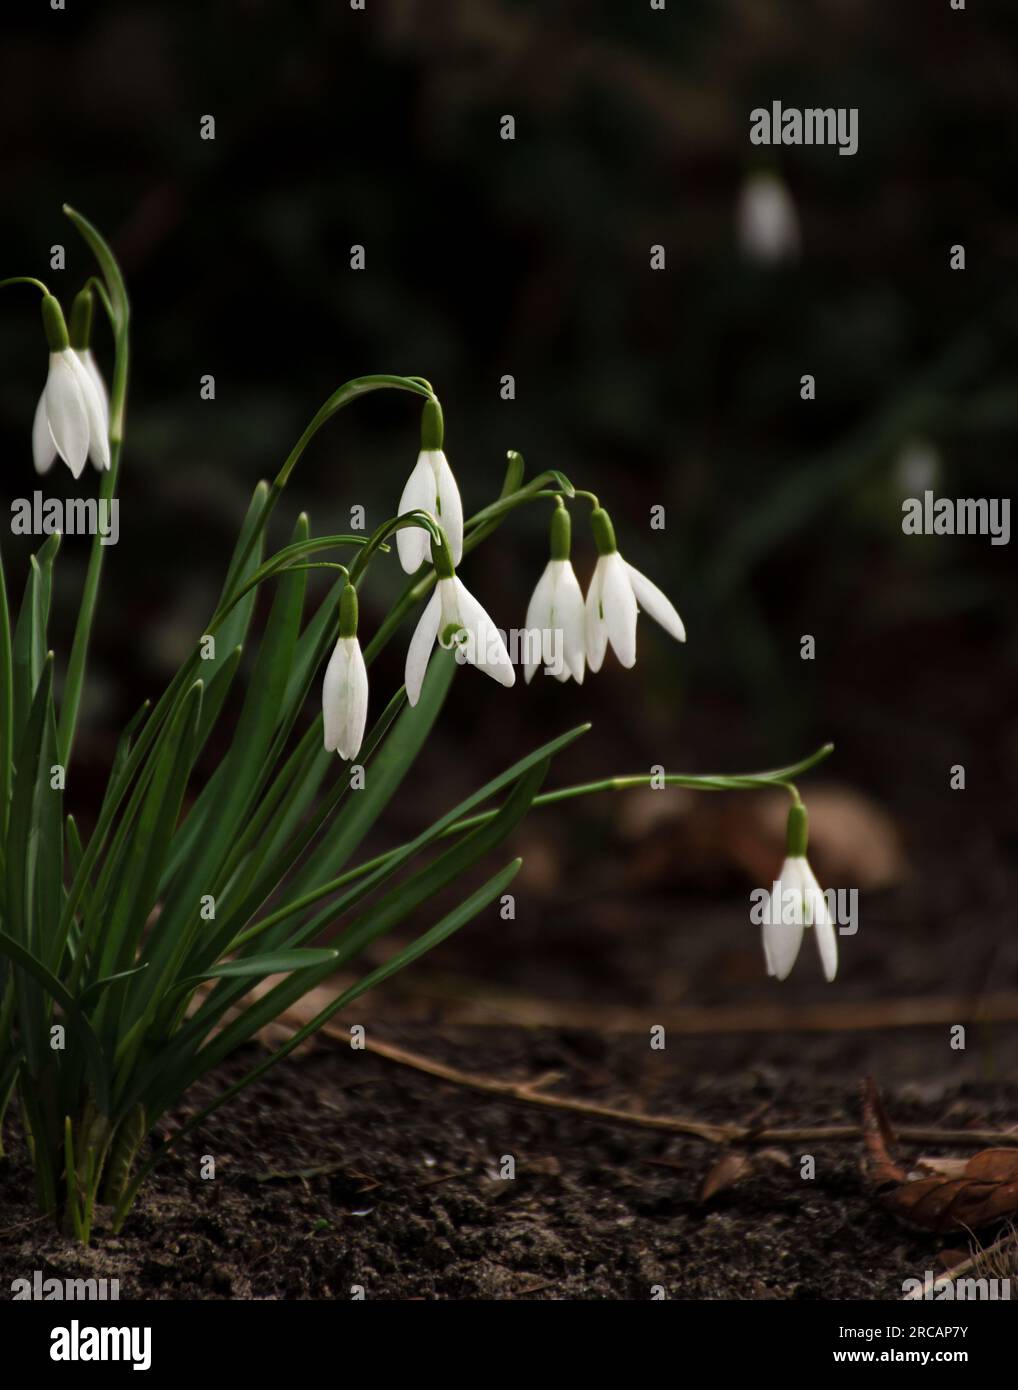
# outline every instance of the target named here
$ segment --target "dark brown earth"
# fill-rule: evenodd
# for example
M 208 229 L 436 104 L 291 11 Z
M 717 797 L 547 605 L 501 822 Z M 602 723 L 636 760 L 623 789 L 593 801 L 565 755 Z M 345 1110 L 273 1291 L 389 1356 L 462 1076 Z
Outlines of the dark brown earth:
M 505 851 L 523 854 L 514 922 L 486 915 L 343 1016 L 343 1021 L 461 1069 L 519 1081 L 559 1073 L 548 1089 L 628 1109 L 708 1120 L 803 1127 L 858 1122 L 860 1080 L 872 1074 L 897 1125 L 1006 1128 L 1018 1124 L 1018 936 L 1013 929 L 1015 821 L 967 794 L 964 836 L 950 794 L 878 806 L 811 776 L 812 857 L 823 884 L 860 884 L 859 934 L 842 939 L 838 981 L 825 985 L 809 940 L 791 978 L 780 986 L 764 977 L 758 934 L 747 922 L 747 893 L 779 864 L 784 802 L 767 811 L 767 796 L 659 800 L 635 793 L 533 815 Z M 325 1038 L 229 1103 L 158 1169 L 119 1237 L 99 1225 L 93 1247 L 85 1252 L 36 1218 L 16 1116 L 7 1117 L 8 1160 L 0 1161 L 0 1299 L 17 1276 L 118 1277 L 122 1298 L 343 1298 L 358 1284 L 370 1299 L 647 1299 L 657 1284 L 672 1298 L 899 1299 L 903 1280 L 937 1269 L 941 1253 L 967 1249 L 967 1240 L 900 1227 L 865 1188 L 856 1142 L 794 1148 L 706 1205 L 699 1195 L 717 1152 L 704 1143 L 483 1097 Z M 253 1048 L 194 1093 L 168 1125 L 195 1111 L 263 1054 Z M 948 1000 L 931 1026 L 900 1026 L 906 1004 Z M 1012 1001 L 1001 1022 L 972 1022 L 989 996 Z M 405 839 L 423 814 L 411 804 L 390 834 Z M 200 1155 L 215 1155 L 215 1181 L 198 1178 Z M 815 1180 L 798 1176 L 802 1151 L 816 1156 Z M 666 1024 L 666 1050 L 651 1050 L 648 1030 Z M 951 1048 L 951 1024 L 967 1024 L 965 1050 Z M 363 963 L 376 966 L 395 946 L 382 940 Z M 503 1155 L 515 1157 L 515 1180 L 496 1177 Z M 445 797 L 458 794 L 456 764 L 445 769 Z M 597 769 L 579 765 L 559 774 L 578 781 Z M 812 1032 L 801 1029 L 802 1010 L 814 1010 Z M 788 1012 L 760 1023 L 761 1008 Z M 937 1148 L 904 1148 L 905 1160 Z M 682 1031 L 699 1010 L 698 1033 Z
M 861 1179 L 856 1145 L 816 1146 L 816 1180 L 799 1178 L 799 1151 L 704 1205 L 698 1197 L 713 1151 L 702 1143 L 510 1104 L 444 1084 L 362 1052 L 324 1041 L 314 1051 L 285 1063 L 222 1112 L 160 1169 L 117 1238 L 100 1227 L 93 1249 L 83 1250 L 38 1220 L 26 1200 L 30 1179 L 17 1138 L 0 1172 L 0 1298 L 16 1277 L 116 1277 L 123 1298 L 349 1298 L 356 1284 L 371 1298 L 647 1299 L 659 1284 L 670 1298 L 894 1299 L 903 1280 L 935 1267 L 938 1250 L 965 1242 L 902 1229 L 872 1201 Z M 569 1074 L 571 1092 L 630 1106 L 637 1092 L 645 1109 L 722 1121 L 751 1116 L 774 1124 L 851 1122 L 859 1114 L 855 1086 L 838 1077 L 838 1048 L 813 1042 L 810 1068 L 784 1063 L 802 1042 L 761 1043 L 759 1062 L 726 1069 L 746 1040 L 683 1040 L 656 1054 L 641 1039 L 546 1031 L 456 1029 L 440 1040 L 430 1029 L 406 1027 L 389 1035 L 460 1067 L 522 1077 L 553 1070 Z M 898 1082 L 886 1090 L 894 1119 L 903 1124 L 959 1127 L 1009 1122 L 1018 1111 L 1018 1088 L 994 1082 L 920 1085 Z M 205 1152 L 216 1156 L 216 1180 L 200 1181 L 197 1163 Z M 515 1157 L 515 1180 L 497 1177 L 503 1154 Z M 881 1050 L 901 1060 L 900 1039 L 888 1034 Z

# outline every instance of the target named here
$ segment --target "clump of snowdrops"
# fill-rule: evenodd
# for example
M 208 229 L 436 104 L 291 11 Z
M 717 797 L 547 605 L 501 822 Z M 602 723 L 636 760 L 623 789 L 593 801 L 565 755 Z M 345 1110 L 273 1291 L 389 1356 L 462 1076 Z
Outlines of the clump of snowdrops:
M 537 583 L 523 629 L 526 679 L 541 667 L 564 682 L 600 670 L 609 645 L 626 668 L 635 663 L 637 614 L 642 609 L 679 642 L 686 636 L 671 600 L 620 555 L 611 519 L 596 499 L 553 470 L 526 481 L 521 456 L 511 452 L 500 494 L 467 519 L 444 449 L 442 407 L 423 377 L 367 376 L 340 385 L 314 416 L 270 485 L 258 483 L 242 524 L 216 609 L 168 687 L 122 729 L 100 805 L 85 808 L 86 835 L 64 802 L 75 794 L 73 747 L 105 549 L 94 537 L 58 701 L 46 628 L 60 534 L 49 534 L 33 556 L 15 617 L 0 567 L 0 1122 L 12 1102 L 20 1109 L 41 1208 L 87 1242 L 100 1203 L 118 1230 L 150 1170 L 189 1132 L 358 997 L 398 972 L 497 902 L 521 866 L 514 857 L 466 887 L 532 808 L 594 792 L 648 783 L 649 773 L 541 791 L 552 760 L 588 730 L 584 723 L 544 742 L 404 842 L 366 859 L 359 847 L 403 782 L 435 724 L 458 666 L 472 666 L 510 688 L 517 675 L 503 636 L 458 573 L 479 566 L 475 553 L 521 505 L 550 507 L 550 559 Z M 69 328 L 61 305 L 40 280 L 22 275 L 0 283 L 38 292 L 50 365 L 31 434 L 35 468 L 43 476 L 61 459 L 77 478 L 92 461 L 102 504 L 115 498 L 123 450 L 129 365 L 129 302 L 120 270 L 106 241 L 84 217 L 66 208 L 97 264 L 72 303 Z M 385 389 L 416 395 L 422 406 L 421 451 L 393 515 L 369 534 L 311 535 L 307 516 L 297 517 L 289 542 L 266 556 L 267 525 L 306 446 L 334 415 L 366 393 Z M 792 779 L 825 756 L 826 748 L 793 767 L 743 776 L 664 776 L 663 784 L 710 790 L 787 787 L 794 801 L 784 878 L 802 890 L 790 924 L 764 927 L 770 973 L 788 974 L 809 915 L 804 817 Z M 341 973 L 345 982 L 317 1015 L 156 1147 L 149 1137 L 190 1088 L 309 992 Z M 363 647 L 358 600 L 376 564 L 393 562 L 393 544 L 410 581 Z M 356 964 L 373 942 L 424 912 L 452 884 L 462 898 L 374 968 L 358 974 Z M 415 613 L 403 688 L 380 695 L 368 686 L 370 665 Z M 587 509 L 597 559 L 585 598 L 572 566 L 570 506 Z M 109 394 L 91 346 L 93 308 L 107 318 L 114 346 Z M 231 732 L 223 758 L 197 787 L 197 758 L 220 722 Z M 241 661 L 261 594 L 268 609 L 242 690 Z M 302 732 L 302 718 L 321 690 L 321 710 Z M 830 976 L 833 935 L 823 928 L 823 956 Z M 310 604 L 308 589 L 329 582 Z

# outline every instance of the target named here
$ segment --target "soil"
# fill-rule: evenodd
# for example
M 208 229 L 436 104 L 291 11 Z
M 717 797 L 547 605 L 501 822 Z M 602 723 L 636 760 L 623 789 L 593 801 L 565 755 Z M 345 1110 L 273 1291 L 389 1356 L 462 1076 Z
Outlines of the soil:
M 358 1284 L 371 1299 L 648 1299 L 658 1284 L 669 1298 L 892 1299 L 901 1296 L 901 1281 L 935 1267 L 939 1250 L 966 1242 L 908 1230 L 892 1221 L 864 1188 L 856 1144 L 815 1146 L 816 1179 L 799 1177 L 799 1151 L 774 1158 L 749 1178 L 705 1204 L 699 1195 L 715 1151 L 702 1143 L 508 1103 L 436 1081 L 364 1052 L 326 1041 L 281 1066 L 223 1110 L 159 1169 L 118 1237 L 100 1227 L 93 1247 L 85 1251 L 38 1219 L 26 1199 L 31 1184 L 17 1134 L 0 1172 L 0 1298 L 15 1277 L 117 1277 L 121 1296 L 164 1299 L 348 1299 Z M 850 1122 L 858 1118 L 857 1086 L 836 1074 L 845 1048 L 813 1042 L 809 1069 L 790 1060 L 802 1040 L 758 1039 L 759 1060 L 729 1069 L 747 1040 L 684 1040 L 658 1053 L 637 1037 L 600 1039 L 586 1032 L 471 1029 L 435 1030 L 390 1027 L 390 1038 L 469 1069 L 522 1077 L 553 1071 L 569 1074 L 569 1092 L 646 1109 L 721 1121 L 752 1116 L 774 1124 Z M 1018 1086 L 964 1080 L 953 1085 L 897 1083 L 885 1093 L 896 1122 L 957 1127 L 1008 1123 L 1018 1108 Z M 901 1037 L 884 1035 L 878 1048 L 885 1061 L 904 1062 Z M 255 1056 L 251 1050 L 216 1078 L 219 1087 Z M 215 1180 L 197 1176 L 203 1154 L 215 1156 Z M 499 1176 L 505 1154 L 515 1158 L 515 1179 Z M 214 1093 L 207 1085 L 193 1093 L 194 1106 Z
M 895 1124 L 912 1126 L 1006 1128 L 1018 1122 L 1018 1029 L 1013 1022 L 973 1025 L 981 997 L 1007 995 L 1018 978 L 1018 937 L 1009 924 L 1016 883 L 1013 816 L 967 800 L 968 826 L 1000 827 L 961 837 L 951 798 L 909 800 L 916 778 L 902 776 L 890 836 L 878 819 L 876 841 L 897 843 L 894 863 L 879 862 L 855 819 L 872 819 L 875 809 L 810 789 L 815 866 L 822 883 L 862 883 L 859 934 L 843 938 L 836 985 L 822 981 L 812 941 L 784 985 L 765 979 L 757 930 L 747 925 L 747 892 L 778 866 L 782 826 L 757 819 L 766 797 L 674 800 L 674 817 L 637 793 L 526 823 L 505 851 L 525 858 L 515 885 L 517 920 L 480 919 L 343 1015 L 342 1021 L 461 1069 L 519 1081 L 557 1074 L 548 1089 L 620 1107 L 701 1119 L 803 1127 L 858 1122 L 860 1081 L 873 1075 Z M 348 1299 L 356 1285 L 371 1299 L 649 1299 L 656 1284 L 672 1299 L 900 1299 L 903 1281 L 943 1267 L 940 1256 L 968 1249 L 967 1238 L 912 1230 L 897 1223 L 866 1189 L 857 1142 L 815 1145 L 816 1177 L 800 1177 L 801 1149 L 788 1149 L 706 1203 L 700 1194 L 718 1151 L 701 1142 L 525 1106 L 450 1085 L 323 1038 L 234 1099 L 158 1167 L 119 1236 L 99 1222 L 92 1248 L 84 1251 L 37 1217 L 16 1116 L 6 1121 L 7 1160 L 0 1161 L 0 1299 L 17 1277 L 117 1277 L 122 1299 Z M 259 1044 L 195 1089 L 167 1128 L 199 1109 L 262 1055 Z M 931 1027 L 871 1027 L 874 1008 L 889 1025 L 900 1022 L 901 1000 L 956 999 Z M 691 1008 L 728 1016 L 714 1035 L 683 1031 L 676 1022 Z M 423 813 L 407 805 L 392 837 L 405 838 Z M 369 952 L 363 968 L 376 965 L 399 944 L 384 939 Z M 663 1052 L 649 1047 L 649 1028 L 662 1021 L 669 1031 Z M 455 784 L 458 766 L 437 757 L 433 771 Z M 965 1049 L 952 1046 L 952 1024 L 968 1024 Z M 800 1009 L 814 1009 L 813 1032 L 795 1028 Z M 215 1180 L 198 1176 L 203 1154 L 215 1156 Z M 515 1178 L 500 1177 L 504 1155 L 515 1159 Z M 761 1007 L 790 1012 L 760 1024 Z M 854 845 L 852 863 L 834 859 Z

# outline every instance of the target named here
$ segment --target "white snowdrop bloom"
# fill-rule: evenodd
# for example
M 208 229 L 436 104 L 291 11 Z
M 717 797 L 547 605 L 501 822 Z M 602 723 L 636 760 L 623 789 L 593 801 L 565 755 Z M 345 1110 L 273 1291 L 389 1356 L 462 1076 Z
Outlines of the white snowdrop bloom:
M 547 673 L 564 682 L 572 676 L 579 685 L 583 681 L 586 656 L 585 612 L 583 595 L 570 559 L 571 522 L 568 511 L 560 504 L 553 513 L 551 527 L 551 556 L 532 595 L 526 614 L 524 677 L 528 684 L 542 663 Z
M 763 946 L 768 974 L 782 981 L 789 975 L 798 956 L 805 928 L 814 928 L 823 973 L 828 982 L 833 981 L 837 970 L 837 940 L 835 927 L 826 900 L 806 857 L 807 824 L 805 807 L 796 804 L 789 813 L 787 854 L 767 901 L 763 919 Z
M 109 399 L 105 383 L 91 348 L 71 349 L 77 353 L 78 358 L 92 382 L 98 396 L 105 426 L 105 433 L 108 437 L 109 407 Z
M 800 247 L 799 217 L 794 202 L 783 180 L 773 171 L 762 171 L 751 174 L 746 180 L 739 196 L 736 219 L 738 244 L 743 255 L 762 264 L 773 264 L 797 259 Z
M 617 550 L 613 528 L 608 513 L 597 507 L 590 517 L 599 556 L 587 594 L 585 606 L 586 654 L 590 670 L 596 673 L 601 669 L 609 641 L 622 666 L 631 668 L 636 662 L 636 629 L 638 612 L 643 609 L 676 640 L 685 641 L 685 629 L 679 614 L 665 594 L 635 567 L 627 563 Z
M 413 707 L 418 701 L 432 650 L 437 639 L 444 647 L 455 646 L 460 660 L 472 665 L 508 687 L 515 683 L 515 672 L 503 639 L 492 619 L 454 573 L 448 540 L 443 547 L 434 547 L 434 560 L 438 574 L 435 591 L 422 614 L 408 649 L 405 672 L 405 683 L 408 700 Z
M 45 474 L 58 454 L 67 463 L 75 477 L 79 477 L 88 458 L 100 469 L 110 467 L 106 412 L 92 379 L 77 353 L 70 347 L 66 326 L 58 301 L 50 295 L 42 300 L 44 325 L 50 348 L 49 369 L 46 382 L 36 410 L 32 435 L 34 463 L 37 473 Z
M 357 595 L 353 586 L 347 583 L 340 598 L 340 633 L 325 674 L 323 692 L 324 747 L 329 752 L 337 751 L 343 759 L 354 759 L 361 746 L 365 730 L 368 705 L 368 681 L 366 668 L 357 634 Z
M 463 537 L 463 508 L 457 484 L 442 447 L 444 431 L 441 405 L 433 399 L 426 402 L 422 412 L 421 447 L 417 462 L 402 493 L 398 508 L 398 516 L 413 510 L 423 510 L 442 526 L 448 538 L 454 566 L 462 559 Z M 414 574 L 426 560 L 432 560 L 430 534 L 421 527 L 407 527 L 397 532 L 396 539 L 400 562 L 405 572 Z
M 109 399 L 106 386 L 90 346 L 94 301 L 91 289 L 85 288 L 76 295 L 72 305 L 69 329 L 70 345 L 92 381 L 102 408 L 104 424 L 104 437 L 109 435 Z

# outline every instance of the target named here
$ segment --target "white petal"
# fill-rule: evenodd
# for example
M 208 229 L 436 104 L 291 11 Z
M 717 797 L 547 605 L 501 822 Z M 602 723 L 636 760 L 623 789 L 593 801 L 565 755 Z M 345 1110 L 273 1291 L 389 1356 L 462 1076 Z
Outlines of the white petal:
M 794 965 L 800 949 L 804 930 L 801 891 L 802 886 L 798 859 L 787 858 L 782 866 L 769 906 L 768 916 L 763 928 L 764 949 L 769 973 L 781 980 L 786 979 Z
M 438 632 L 442 606 L 441 596 L 438 585 L 422 614 L 408 649 L 405 671 L 405 685 L 409 703 L 412 707 L 418 702 L 429 660 Z
M 663 627 L 666 632 L 680 642 L 684 642 L 686 638 L 685 628 L 677 611 L 665 594 L 645 576 L 631 565 L 626 562 L 626 569 L 639 607 Z
M 611 646 L 623 667 L 631 668 L 636 662 L 636 628 L 638 609 L 636 600 L 625 563 L 616 552 L 603 558 L 605 565 L 601 600 Z
M 553 601 L 552 626 L 560 629 L 562 633 L 562 654 L 566 668 L 579 685 L 583 682 L 586 652 L 584 598 L 577 578 L 570 561 L 551 562 L 557 565 L 557 575 Z
M 323 710 L 324 746 L 326 751 L 332 752 L 338 749 L 345 720 L 345 700 L 347 692 L 347 674 L 349 663 L 349 639 L 340 638 L 337 642 L 326 670 L 323 685 Z
M 434 470 L 426 454 L 422 452 L 406 484 L 397 509 L 398 516 L 413 510 L 422 510 L 433 516 L 436 510 L 436 486 Z M 430 538 L 427 531 L 419 527 L 407 527 L 396 532 L 397 549 L 401 565 L 406 573 L 411 574 L 417 571 L 426 558 L 430 560 Z
M 601 668 L 607 648 L 608 634 L 602 603 L 603 582 L 605 557 L 600 557 L 597 562 L 588 589 L 585 602 L 585 628 L 587 664 L 592 672 L 597 673 Z
M 366 668 L 359 642 L 356 638 L 341 639 L 350 644 L 346 678 L 345 719 L 337 749 L 343 758 L 352 760 L 360 750 L 366 725 L 368 705 L 368 681 Z
M 509 688 L 515 683 L 515 672 L 505 645 L 493 621 L 481 605 L 456 576 L 450 582 L 455 588 L 459 620 L 468 635 L 463 647 L 468 662 Z
M 45 402 L 45 391 L 40 396 L 34 418 L 32 434 L 32 441 L 34 465 L 37 473 L 42 474 L 48 472 L 57 455 L 57 450 L 49 426 Z
M 462 502 L 456 481 L 443 451 L 429 451 L 436 481 L 439 511 L 436 518 L 442 526 L 447 536 L 454 565 L 458 565 L 462 557 L 464 520 Z
M 91 377 L 75 351 L 69 349 L 67 356 L 77 379 L 85 405 L 89 430 L 89 457 L 95 467 L 101 470 L 110 468 L 110 458 L 107 431 L 107 418 L 100 398 Z
M 44 393 L 48 423 L 56 449 L 76 478 L 80 476 L 88 456 L 89 444 L 89 425 L 86 407 L 77 375 L 71 363 L 77 361 L 70 349 L 50 354 L 50 366 Z
M 544 634 L 550 626 L 553 593 L 555 588 L 554 562 L 549 561 L 541 575 L 529 603 L 525 621 L 524 648 L 525 657 L 524 666 L 525 681 L 529 684 L 535 672 L 544 659 Z M 538 659 L 531 659 L 535 652 Z
M 102 408 L 105 425 L 105 432 L 108 436 L 109 406 L 109 401 L 107 389 L 92 350 L 89 348 L 82 351 L 77 351 L 77 355 L 94 385 Z
M 838 954 L 836 929 L 821 889 L 807 860 L 802 860 L 802 880 L 804 892 L 807 896 L 806 919 L 815 926 L 817 945 L 825 978 L 829 982 L 833 981 L 837 973 Z

